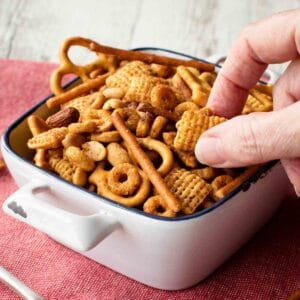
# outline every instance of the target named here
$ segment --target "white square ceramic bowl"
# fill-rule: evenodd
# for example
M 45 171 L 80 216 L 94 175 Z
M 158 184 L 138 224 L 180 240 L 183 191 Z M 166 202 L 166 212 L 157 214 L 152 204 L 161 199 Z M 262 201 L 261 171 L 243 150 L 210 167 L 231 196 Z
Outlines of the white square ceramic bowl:
M 44 103 L 51 95 L 24 114 L 9 127 L 2 138 L 1 144 L 3 156 L 10 171 L 20 188 L 4 202 L 3 208 L 6 213 L 35 227 L 66 246 L 118 272 L 143 283 L 160 289 L 173 290 L 183 289 L 194 285 L 209 275 L 248 240 L 273 214 L 284 196 L 288 186 L 288 180 L 279 162 L 269 163 L 237 189 L 211 207 L 189 216 L 168 219 L 147 214 L 133 208 L 129 208 L 99 196 L 64 180 L 55 175 L 37 167 L 31 162 L 32 152 L 27 149 L 26 142 L 30 135 L 26 119 L 32 112 L 44 118 L 51 113 Z M 148 48 L 142 50 L 190 58 L 196 58 L 166 50 Z

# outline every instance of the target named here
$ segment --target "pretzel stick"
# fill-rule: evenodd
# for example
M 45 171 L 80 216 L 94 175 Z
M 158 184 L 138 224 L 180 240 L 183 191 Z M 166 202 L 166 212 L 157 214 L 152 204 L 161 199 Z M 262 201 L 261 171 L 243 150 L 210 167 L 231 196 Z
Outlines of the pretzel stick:
M 96 79 L 91 79 L 63 93 L 49 99 L 46 103 L 49 109 L 54 107 L 65 103 L 88 92 L 93 89 L 98 88 L 104 84 L 106 79 L 111 73 L 107 73 L 105 74 L 100 76 L 95 78 Z
M 214 193 L 216 200 L 222 199 L 224 197 L 233 190 L 244 182 L 250 177 L 258 171 L 262 166 L 262 164 L 257 165 L 253 166 L 252 166 L 248 168 L 240 175 L 226 185 L 224 186 Z
M 126 126 L 122 118 L 119 113 L 115 111 L 112 115 L 111 118 L 114 125 L 126 143 L 129 148 L 132 152 L 135 158 L 153 185 L 166 202 L 169 208 L 176 212 L 180 211 L 181 207 L 180 203 L 178 200 L 171 192 L 163 179 L 157 171 L 152 163 L 146 154 L 142 149 L 137 141 L 135 137 Z
M 112 55 L 116 55 L 119 59 L 124 60 L 130 60 L 128 61 L 137 60 L 142 61 L 148 64 L 152 64 L 153 63 L 172 66 L 177 66 L 181 65 L 182 66 L 193 67 L 199 70 L 204 71 L 214 71 L 214 64 L 205 63 L 195 60 L 186 60 L 168 57 L 161 56 L 148 53 L 145 53 L 136 51 L 124 50 L 111 47 L 98 44 L 90 39 L 89 49 L 93 51 Z

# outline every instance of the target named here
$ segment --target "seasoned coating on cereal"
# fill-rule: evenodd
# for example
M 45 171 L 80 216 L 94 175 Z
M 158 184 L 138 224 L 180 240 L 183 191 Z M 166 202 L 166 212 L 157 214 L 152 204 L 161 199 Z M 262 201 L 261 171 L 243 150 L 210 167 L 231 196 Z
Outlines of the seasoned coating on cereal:
M 151 101 L 151 93 L 153 88 L 159 84 L 162 85 L 167 85 L 168 83 L 166 80 L 158 77 L 143 75 L 145 76 L 136 76 L 131 78 L 131 81 L 128 89 L 124 97 L 124 100 L 130 102 L 145 102 L 150 103 Z
M 220 174 L 220 170 L 215 168 L 209 167 L 203 167 L 205 168 L 201 168 L 192 170 L 192 174 L 193 173 L 199 176 L 205 180 L 208 181 L 214 180 L 213 179 Z
M 72 177 L 72 182 L 76 185 L 81 186 L 85 186 L 87 182 L 88 179 L 87 172 L 82 169 L 77 167 Z
M 198 80 L 199 79 L 204 91 L 208 94 L 209 94 L 217 76 L 218 75 L 214 72 L 203 72 L 198 76 Z
M 174 146 L 177 150 L 188 151 L 193 151 L 196 145 L 197 141 L 202 133 L 208 129 L 227 120 L 223 117 L 213 116 L 209 116 L 205 115 L 202 111 L 191 111 L 189 110 L 184 112 L 180 120 L 176 123 L 177 133 L 174 142 Z
M 141 183 L 141 178 L 139 174 L 138 168 L 136 166 L 129 163 L 121 163 L 114 167 L 108 172 L 107 181 L 108 186 L 111 191 L 117 195 L 124 196 L 130 196 L 134 194 L 139 187 Z
M 164 65 L 152 63 L 150 66 L 153 73 L 155 75 L 159 77 L 165 78 L 169 77 L 173 74 L 175 73 L 174 68 L 168 65 Z
M 201 108 L 198 105 L 193 102 L 189 101 L 184 101 L 186 102 L 183 102 L 179 104 L 175 107 L 174 112 L 179 114 L 181 116 L 185 111 L 190 110 L 198 110 Z
M 176 132 L 174 131 L 170 131 L 168 132 L 163 132 L 162 137 L 163 140 L 165 144 L 169 146 L 170 147 L 174 146 L 173 145 L 174 140 L 176 136 Z
M 107 87 L 116 87 L 121 88 L 126 93 L 130 85 L 132 78 L 133 77 L 137 77 L 145 75 L 151 75 L 151 71 L 150 66 L 140 61 L 132 61 L 127 64 L 121 68 L 117 70 L 114 74 L 110 76 L 106 79 L 106 83 Z
M 141 179 L 141 183 L 134 195 L 130 196 L 122 196 L 118 195 L 111 191 L 109 187 L 108 180 L 108 171 L 104 170 L 100 163 L 94 171 L 89 178 L 89 182 L 97 186 L 97 193 L 102 196 L 106 197 L 112 200 L 130 207 L 135 207 L 142 204 L 147 198 L 150 191 L 151 186 L 150 182 L 145 174 L 139 168 L 138 171 Z
M 151 100 L 151 104 L 153 107 L 166 109 L 167 110 L 172 110 L 176 107 L 179 102 L 174 91 L 168 86 L 164 84 L 156 84 L 151 90 L 151 95 L 150 93 Z
M 63 157 L 62 151 L 61 147 L 60 149 L 48 150 L 49 165 L 54 172 L 64 179 L 79 186 L 84 186 L 87 182 L 87 173 L 82 169 L 78 167 L 72 163 L 65 157 Z
M 198 164 L 198 162 L 195 155 L 193 151 L 187 151 L 177 150 L 174 146 L 174 141 L 176 134 L 176 132 L 164 132 L 163 135 L 163 139 L 165 143 L 166 144 L 173 150 L 179 159 L 183 162 L 186 167 L 192 168 L 196 168 Z
M 75 134 L 87 133 L 91 133 L 95 131 L 97 127 L 97 126 L 96 122 L 92 121 L 85 121 L 83 122 L 79 122 L 70 124 L 68 127 L 69 132 Z
M 197 160 L 194 151 L 197 141 L 204 131 L 227 120 L 213 114 L 206 104 L 217 75 L 214 71 L 214 66 L 196 61 L 190 61 L 158 56 L 146 53 L 121 50 L 97 44 L 93 41 L 79 37 L 67 39 L 60 53 L 60 67 L 53 73 L 50 85 L 57 95 L 49 99 L 46 103 L 49 108 L 56 107 L 55 111 L 44 119 L 35 115 L 28 117 L 28 124 L 33 137 L 28 140 L 28 147 L 33 150 L 33 162 L 38 166 L 57 174 L 68 181 L 126 206 L 135 207 L 148 213 L 164 217 L 180 217 L 212 206 L 255 173 L 260 166 L 246 168 L 223 168 L 217 169 L 200 164 Z M 258 111 L 268 111 L 272 109 L 272 86 L 258 84 L 249 91 L 249 95 L 244 107 L 243 114 Z M 89 65 L 75 65 L 68 56 L 70 47 L 79 45 L 96 52 L 97 59 Z M 78 75 L 83 82 L 75 85 L 66 90 L 61 87 L 61 78 L 67 71 Z
M 132 131 L 135 132 L 137 128 L 139 120 L 140 120 L 140 116 L 135 108 L 127 107 L 123 107 L 125 108 L 121 108 L 114 110 L 116 111 L 120 114 L 125 122 L 126 126 Z
M 108 131 L 112 130 L 113 126 L 111 119 L 111 112 L 103 109 L 99 109 L 101 110 L 98 110 L 98 118 L 96 121 L 97 126 L 97 130 L 95 131 L 99 132 Z
M 36 115 L 32 115 L 27 118 L 27 122 L 30 130 L 34 138 L 34 136 L 36 136 L 41 133 L 49 130 L 50 128 L 43 119 Z M 47 161 L 46 160 L 46 150 L 44 149 L 37 149 L 35 154 L 33 158 L 33 162 L 34 162 L 36 166 L 47 169 L 49 169 L 49 166 Z
M 155 139 L 159 138 L 162 133 L 164 128 L 167 124 L 168 123 L 168 119 L 162 116 L 157 116 L 154 120 L 151 127 L 150 133 L 150 137 Z
M 77 147 L 71 146 L 66 149 L 65 154 L 69 161 L 74 165 L 88 172 L 92 171 L 95 167 L 95 164 L 93 159 L 84 151 Z
M 30 130 L 33 136 L 35 136 L 50 129 L 50 128 L 47 124 L 43 119 L 36 115 L 32 115 L 27 118 L 27 122 Z
M 180 211 L 181 206 L 177 198 L 172 194 L 161 176 L 147 155 L 140 146 L 136 138 L 130 131 L 126 126 L 122 118 L 118 112 L 114 112 L 112 115 L 112 120 L 115 127 L 119 132 L 125 142 L 126 142 L 127 146 L 133 154 L 134 157 L 145 173 L 153 185 L 168 204 L 172 210 L 176 212 Z
M 137 125 L 136 130 L 136 136 L 139 137 L 145 137 L 149 135 L 150 134 L 151 126 L 153 119 L 153 114 L 148 112 L 140 112 L 139 114 L 140 118 Z
M 62 143 L 62 141 L 65 137 L 68 131 L 69 130 L 65 127 L 60 127 L 62 128 L 54 128 L 47 131 L 41 133 L 35 136 L 28 140 L 27 144 L 28 148 L 33 149 L 51 149 L 60 147 Z
M 81 115 L 87 108 L 91 107 L 92 104 L 100 98 L 101 99 L 103 99 L 103 104 L 105 100 L 105 97 L 98 92 L 96 92 L 88 95 L 75 98 L 62 105 L 62 109 L 69 107 L 71 107 L 76 108 L 79 112 Z
M 49 162 L 50 167 L 61 177 L 66 180 L 72 183 L 74 172 L 75 174 L 76 166 L 71 163 L 68 159 L 59 157 L 59 156 L 50 153 Z
M 185 166 L 189 168 L 196 168 L 198 165 L 198 161 L 193 151 L 183 151 L 175 149 L 172 147 L 173 150 L 181 161 L 182 161 Z
M 140 112 L 149 112 L 153 114 L 153 115 L 162 116 L 174 122 L 178 121 L 180 119 L 180 115 L 174 112 L 161 108 L 153 107 L 151 104 L 147 103 L 139 103 L 136 109 Z
M 62 142 L 63 147 L 66 148 L 70 147 L 71 146 L 81 147 L 82 144 L 86 142 L 86 138 L 83 135 L 75 133 L 68 133 L 65 137 Z
M 264 112 L 271 111 L 273 107 L 273 104 L 271 95 L 266 94 L 262 92 L 261 92 L 255 88 L 254 88 L 252 89 L 251 89 L 247 98 L 245 105 L 243 109 L 242 114 L 247 114 L 253 112 Z
M 33 158 L 33 162 L 34 162 L 36 166 L 46 169 L 50 169 L 50 167 L 47 161 L 47 156 L 46 151 L 48 150 L 44 149 L 37 149 L 35 154 Z
M 182 211 L 186 214 L 190 214 L 194 213 L 199 206 L 205 199 L 211 191 L 211 186 L 202 179 L 197 175 L 191 172 L 181 168 L 174 168 L 165 178 L 165 180 L 172 193 L 181 201 Z
M 192 93 L 190 89 L 186 84 L 183 79 L 182 79 L 178 73 L 177 73 L 172 77 L 171 81 L 172 85 L 178 92 L 179 93 L 185 98 L 183 99 L 190 101 L 191 99 Z
M 215 200 L 215 201 L 219 200 L 217 196 L 216 197 L 216 192 L 220 189 L 225 186 L 233 180 L 233 178 L 229 175 L 220 175 L 215 178 L 214 179 L 211 184 L 212 189 L 210 193 L 211 198 Z
M 202 85 L 200 80 L 186 67 L 182 66 L 177 67 L 177 72 L 191 90 L 192 92 L 192 96 L 191 98 L 193 102 L 202 107 L 206 105 L 208 98 L 208 94 L 207 92 Z

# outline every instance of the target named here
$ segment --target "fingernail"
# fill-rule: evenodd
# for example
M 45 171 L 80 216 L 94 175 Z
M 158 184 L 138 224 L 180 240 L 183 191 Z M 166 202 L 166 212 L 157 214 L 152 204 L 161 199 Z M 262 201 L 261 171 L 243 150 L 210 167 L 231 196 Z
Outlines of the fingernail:
M 225 158 L 222 154 L 221 144 L 219 139 L 217 138 L 202 138 L 197 142 L 195 153 L 197 158 L 200 162 L 200 163 L 213 166 L 222 164 L 225 162 Z

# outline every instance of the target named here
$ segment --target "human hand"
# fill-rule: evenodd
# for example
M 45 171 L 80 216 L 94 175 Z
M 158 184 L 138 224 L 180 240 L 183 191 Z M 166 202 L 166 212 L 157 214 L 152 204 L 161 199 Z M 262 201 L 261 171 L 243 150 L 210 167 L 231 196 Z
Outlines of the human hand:
M 216 114 L 230 118 L 240 113 L 245 103 L 249 89 L 253 87 L 269 64 L 291 61 L 288 67 L 273 87 L 274 112 L 258 113 L 235 117 L 228 121 L 210 129 L 201 135 L 195 150 L 198 160 L 202 163 L 216 167 L 238 167 L 261 163 L 280 158 L 298 196 L 300 196 L 300 102 L 296 102 L 300 97 L 300 84 L 298 79 L 300 75 L 300 10 L 293 10 L 274 15 L 257 23 L 249 25 L 242 33 L 231 50 L 215 82 L 207 105 Z

